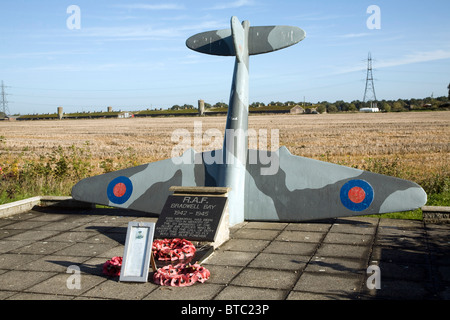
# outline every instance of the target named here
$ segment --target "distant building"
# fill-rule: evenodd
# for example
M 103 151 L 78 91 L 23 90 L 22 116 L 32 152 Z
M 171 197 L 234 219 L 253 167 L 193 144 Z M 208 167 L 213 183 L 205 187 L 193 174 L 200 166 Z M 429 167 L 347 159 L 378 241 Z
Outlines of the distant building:
M 205 107 L 204 100 L 198 100 L 198 111 L 200 116 L 203 116 L 204 115 Z
M 362 108 L 359 110 L 360 112 L 369 113 L 374 113 L 379 112 L 379 108 L 375 107 L 373 108 Z
M 118 118 L 129 118 L 134 117 L 134 114 L 133 113 L 124 111 L 125 112 L 121 112 L 118 114 Z
M 58 119 L 61 120 L 62 120 L 64 114 L 63 109 L 63 107 L 58 107 L 57 109 Z
M 301 114 L 305 113 L 305 110 L 301 107 L 297 105 L 295 106 L 294 107 L 290 109 L 290 114 Z
M 305 114 L 318 114 L 317 110 L 315 109 L 317 108 L 309 108 L 309 107 L 305 109 Z
M 0 117 L 0 121 L 17 121 L 15 120 L 19 117 L 17 116 L 7 116 L 7 115 L 3 117 L 1 115 Z

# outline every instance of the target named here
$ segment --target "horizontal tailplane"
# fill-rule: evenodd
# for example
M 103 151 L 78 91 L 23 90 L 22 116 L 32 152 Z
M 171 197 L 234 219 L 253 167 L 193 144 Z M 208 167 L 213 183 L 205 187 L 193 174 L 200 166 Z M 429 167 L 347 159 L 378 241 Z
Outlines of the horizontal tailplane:
M 262 26 L 260 27 L 250 27 L 249 32 L 248 46 L 249 50 L 249 55 L 254 55 L 266 53 L 282 49 L 293 45 L 301 41 L 305 38 L 306 34 L 301 28 L 290 26 Z M 197 34 L 187 39 L 186 46 L 192 50 L 206 54 L 224 56 L 236 56 L 233 42 L 231 29 L 210 31 Z

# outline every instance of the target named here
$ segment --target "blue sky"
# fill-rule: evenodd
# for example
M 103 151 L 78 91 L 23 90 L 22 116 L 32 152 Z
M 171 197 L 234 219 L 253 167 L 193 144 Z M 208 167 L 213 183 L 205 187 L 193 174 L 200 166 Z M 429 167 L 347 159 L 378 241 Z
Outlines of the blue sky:
M 138 110 L 148 108 L 168 108 L 176 104 L 196 104 L 199 98 L 209 103 L 228 102 L 234 61 L 232 57 L 207 56 L 190 50 L 185 46 L 185 40 L 193 34 L 205 31 L 229 28 L 230 19 L 234 14 L 241 20 L 249 20 L 252 26 L 269 25 L 292 25 L 305 29 L 307 38 L 295 46 L 280 51 L 250 57 L 250 102 L 292 101 L 311 101 L 362 100 L 364 94 L 367 54 L 372 52 L 376 93 L 378 99 L 418 98 L 447 95 L 447 86 L 450 82 L 450 2 L 446 0 L 411 1 L 387 0 L 318 1 L 278 0 L 183 1 L 179 0 L 126 1 L 122 0 L 94 1 L 75 0 L 41 1 L 9 0 L 2 2 L 0 13 L 0 78 L 5 84 L 11 113 L 55 113 L 58 106 L 63 106 L 65 112 L 106 110 L 107 106 L 125 110 Z M 71 4 L 80 7 L 80 29 L 68 29 L 66 21 L 72 15 L 66 11 Z M 372 16 L 366 10 L 371 4 L 380 7 L 380 29 L 368 29 L 367 20 Z

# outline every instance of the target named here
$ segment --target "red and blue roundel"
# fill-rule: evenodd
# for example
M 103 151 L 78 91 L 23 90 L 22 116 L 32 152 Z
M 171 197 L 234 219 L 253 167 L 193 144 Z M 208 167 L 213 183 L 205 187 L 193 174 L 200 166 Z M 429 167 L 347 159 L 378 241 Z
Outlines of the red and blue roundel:
M 110 182 L 107 188 L 107 195 L 109 200 L 113 203 L 118 204 L 122 204 L 126 202 L 130 198 L 133 191 L 133 186 L 131 180 L 127 177 L 122 176 L 116 178 Z
M 340 198 L 342 203 L 347 209 L 358 212 L 366 209 L 372 204 L 374 197 L 374 192 L 372 186 L 367 182 L 363 180 L 352 180 L 343 185 L 340 191 Z

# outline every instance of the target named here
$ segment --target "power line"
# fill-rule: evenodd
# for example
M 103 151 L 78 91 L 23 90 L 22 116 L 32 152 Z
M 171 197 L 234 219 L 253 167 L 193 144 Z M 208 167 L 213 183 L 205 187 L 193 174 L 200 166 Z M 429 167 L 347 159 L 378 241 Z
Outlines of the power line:
M 43 88 L 35 88 L 25 87 L 15 86 L 12 88 L 21 89 L 31 90 L 46 91 L 50 91 L 71 92 L 98 92 L 127 91 L 144 91 L 151 90 L 150 88 L 134 89 L 63 89 Z
M 0 104 L 2 107 L 2 112 L 6 115 L 10 114 L 9 113 L 8 102 L 6 98 L 7 94 L 8 95 L 5 91 L 5 86 L 3 81 L 2 79 L 1 86 L 1 93 L 0 100 L 1 98 Z
M 372 65 L 372 61 L 371 54 L 369 51 L 368 57 L 366 84 L 363 102 L 371 101 L 372 102 L 376 102 L 376 98 L 373 75 L 372 70 L 373 70 Z

